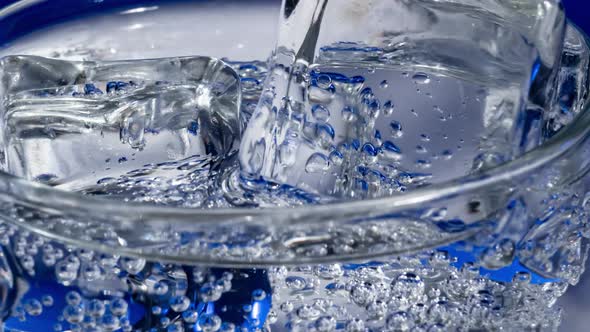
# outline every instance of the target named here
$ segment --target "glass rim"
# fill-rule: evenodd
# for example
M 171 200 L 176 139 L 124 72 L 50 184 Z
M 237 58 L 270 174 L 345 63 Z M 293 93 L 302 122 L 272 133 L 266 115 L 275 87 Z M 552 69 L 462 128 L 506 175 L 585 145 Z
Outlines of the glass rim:
M 481 191 L 536 172 L 546 166 L 557 162 L 566 154 L 575 153 L 590 135 L 590 105 L 586 104 L 576 115 L 572 121 L 546 142 L 507 162 L 476 174 L 470 174 L 441 183 L 413 190 L 393 196 L 360 200 L 347 200 L 331 202 L 325 204 L 290 207 L 272 207 L 257 209 L 239 207 L 211 209 L 160 206 L 147 203 L 124 202 L 111 199 L 88 196 L 55 188 L 15 176 L 0 170 L 0 187 L 14 200 L 30 205 L 35 204 L 61 211 L 72 210 L 90 211 L 111 217 L 138 217 L 142 220 L 164 220 L 171 225 L 184 226 L 221 222 L 238 218 L 246 223 L 256 224 L 257 218 L 271 218 L 274 226 L 285 224 L 303 224 L 311 220 L 316 222 L 324 217 L 338 215 L 333 223 L 337 225 L 339 220 L 357 217 L 364 217 L 378 213 L 392 213 L 413 209 L 444 198 Z M 19 221 L 0 213 L 0 220 L 50 238 L 95 249 L 106 250 L 106 246 L 86 242 Z M 20 10 L 49 0 L 21 0 L 0 9 L 0 17 L 14 13 Z M 141 256 L 141 252 L 131 248 L 127 250 L 120 247 L 115 250 L 130 256 Z M 246 261 L 233 260 L 227 261 L 231 266 L 242 265 L 252 266 L 252 262 Z M 196 262 L 192 257 L 178 257 L 173 261 L 188 262 Z M 170 256 L 149 253 L 150 257 L 170 260 Z M 347 259 L 366 258 L 366 254 L 347 256 Z M 269 260 L 261 264 L 284 264 L 284 261 L 276 262 Z M 324 261 L 332 261 L 340 258 L 330 255 Z M 588 44 L 588 37 L 574 26 Z M 312 262 L 322 262 L 323 259 L 315 257 Z M 302 263 L 300 259 L 294 263 Z M 211 257 L 212 262 L 218 263 Z M 139 223 L 134 227 L 140 227 Z

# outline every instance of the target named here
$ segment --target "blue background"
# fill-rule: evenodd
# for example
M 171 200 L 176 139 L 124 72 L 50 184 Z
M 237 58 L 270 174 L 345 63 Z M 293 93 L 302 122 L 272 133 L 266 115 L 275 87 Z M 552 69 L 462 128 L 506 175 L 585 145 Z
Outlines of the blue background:
M 590 34 L 590 0 L 562 0 L 569 18 L 576 23 L 576 24 Z

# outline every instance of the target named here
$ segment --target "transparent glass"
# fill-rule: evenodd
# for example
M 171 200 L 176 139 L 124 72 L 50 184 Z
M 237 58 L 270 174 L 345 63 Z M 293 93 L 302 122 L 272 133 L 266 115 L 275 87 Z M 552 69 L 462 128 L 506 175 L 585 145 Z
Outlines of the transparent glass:
M 546 141 L 509 160 L 479 172 L 450 176 L 428 186 L 420 186 L 394 196 L 281 207 L 281 194 L 293 188 L 279 185 L 266 189 L 271 198 L 257 208 L 231 207 L 208 209 L 154 205 L 85 195 L 10 174 L 6 168 L 0 175 L 1 233 L 0 288 L 4 329 L 9 331 L 70 330 L 95 331 L 257 331 L 343 331 L 500 329 L 515 330 L 556 330 L 561 316 L 554 303 L 570 284 L 576 283 L 583 271 L 590 234 L 587 219 L 590 158 L 590 111 L 586 108 L 588 95 L 588 50 L 586 38 L 574 26 L 567 25 L 559 52 L 554 91 L 560 107 L 544 109 Z M 0 8 L 1 56 L 24 54 L 62 59 L 102 61 L 197 55 L 224 58 L 241 79 L 243 122 L 256 107 L 266 73 L 265 60 L 273 52 L 279 3 L 273 2 L 214 1 L 141 3 L 130 1 L 73 2 L 53 1 L 22 1 Z M 261 184 L 231 171 L 220 179 L 224 187 Z M 45 26 L 31 26 L 37 16 Z M 54 9 L 68 3 L 68 12 Z M 552 38 L 538 38 L 549 43 Z
M 558 83 L 557 72 L 563 44 L 565 15 L 558 1 L 423 1 L 388 0 L 369 2 L 328 0 L 285 2 L 281 18 L 279 38 L 261 100 L 244 134 L 240 156 L 243 173 L 251 177 L 262 177 L 302 188 L 318 194 L 352 198 L 386 196 L 417 187 L 447 181 L 506 161 L 541 142 L 544 134 L 542 121 L 529 120 L 559 106 L 553 94 Z M 361 161 L 368 169 L 377 170 L 384 179 L 377 184 L 380 188 L 364 190 L 369 176 L 356 169 Z

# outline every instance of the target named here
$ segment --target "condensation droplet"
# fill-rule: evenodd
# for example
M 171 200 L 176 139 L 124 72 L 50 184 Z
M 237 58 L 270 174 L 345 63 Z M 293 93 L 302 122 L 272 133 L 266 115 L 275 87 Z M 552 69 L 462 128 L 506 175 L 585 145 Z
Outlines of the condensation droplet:
M 330 163 L 328 157 L 320 153 L 314 153 L 314 154 L 310 156 L 306 164 L 305 168 L 306 172 L 311 173 L 318 173 L 327 171 L 330 167 Z
M 416 73 L 412 76 L 412 80 L 417 84 L 429 84 L 430 82 L 430 77 L 425 73 L 419 72 L 417 73 Z

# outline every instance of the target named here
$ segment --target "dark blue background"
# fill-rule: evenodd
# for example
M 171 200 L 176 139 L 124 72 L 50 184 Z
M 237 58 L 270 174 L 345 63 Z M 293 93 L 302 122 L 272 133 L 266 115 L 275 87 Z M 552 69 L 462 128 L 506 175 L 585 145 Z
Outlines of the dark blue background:
M 564 4 L 568 17 L 573 21 L 580 27 L 586 31 L 590 33 L 590 0 L 562 0 Z
M 52 12 L 54 17 L 43 17 L 47 15 L 26 16 L 27 21 L 34 17 L 34 22 L 23 22 L 22 20 L 18 23 L 19 27 L 15 30 L 31 31 L 26 26 L 36 26 L 48 24 L 57 18 L 67 16 L 68 9 L 74 13 L 80 13 L 80 8 L 86 7 L 86 10 L 91 10 L 95 7 L 100 7 L 100 2 L 105 1 L 118 4 L 116 6 L 125 6 L 133 3 L 152 2 L 159 0 L 103 0 L 99 1 L 95 0 L 52 0 L 42 6 L 53 7 L 51 11 L 45 12 L 45 14 Z M 590 0 L 562 0 L 569 18 L 588 33 L 590 33 Z M 18 0 L 0 0 L 0 6 L 5 6 Z M 19 34 L 18 31 L 12 31 L 11 36 L 16 37 L 13 33 Z M 67 6 L 68 3 L 75 3 L 77 6 Z M 179 0 L 182 1 L 203 1 L 201 0 Z M 245 1 L 261 1 L 259 0 L 242 0 Z M 269 2 L 274 0 L 265 0 Z M 172 0 L 163 0 L 166 1 L 174 1 Z

